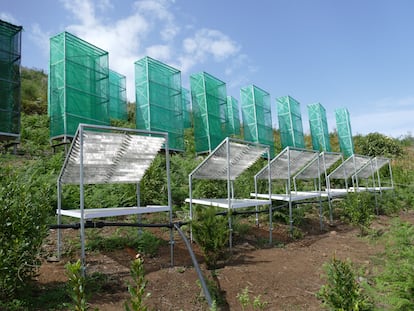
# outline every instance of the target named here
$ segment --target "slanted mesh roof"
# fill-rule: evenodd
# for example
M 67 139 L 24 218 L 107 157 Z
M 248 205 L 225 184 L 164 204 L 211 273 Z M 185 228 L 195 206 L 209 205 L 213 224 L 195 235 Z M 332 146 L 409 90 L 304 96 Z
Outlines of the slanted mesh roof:
M 372 159 L 372 162 L 368 163 L 362 168 L 357 172 L 356 176 L 360 178 L 368 178 L 372 177 L 373 173 L 378 171 L 385 165 L 389 163 L 389 159 L 385 158 L 381 158 L 375 157 L 377 158 Z
M 288 179 L 296 174 L 301 169 L 305 167 L 309 162 L 313 160 L 320 154 L 316 151 L 301 149 L 296 149 L 291 147 L 287 147 L 277 155 L 270 163 L 271 175 L 271 180 L 280 179 Z M 256 178 L 261 179 L 268 179 L 268 166 L 265 166 L 257 175 L 256 173 Z
M 374 160 L 376 170 L 379 170 L 384 166 L 390 163 L 390 159 L 389 158 L 375 157 Z
M 356 173 L 371 161 L 370 157 L 358 155 L 354 154 L 348 158 L 329 175 L 330 180 L 331 179 L 342 179 L 349 178 Z
M 193 178 L 202 179 L 207 179 L 228 180 L 228 168 L 230 165 L 230 180 L 234 180 L 244 171 L 259 159 L 266 151 L 267 147 L 259 145 L 237 142 L 226 139 L 190 174 Z M 227 159 L 227 146 L 229 149 L 229 163 Z M 225 143 L 228 142 L 229 146 Z
M 294 177 L 297 179 L 307 179 L 316 178 L 326 170 L 327 170 L 338 161 L 342 158 L 340 153 L 323 152 L 319 154 L 319 171 L 318 168 L 318 158 L 316 158 L 303 169 Z
M 138 135 L 133 132 L 109 132 L 85 130 L 81 131 L 78 130 L 74 139 L 70 150 L 66 157 L 65 163 L 62 169 L 59 179 L 62 183 L 71 184 L 80 184 L 80 171 L 81 167 L 80 163 L 81 139 L 80 133 L 83 133 L 83 184 L 117 183 L 138 183 L 165 142 L 165 137 L 154 137 Z

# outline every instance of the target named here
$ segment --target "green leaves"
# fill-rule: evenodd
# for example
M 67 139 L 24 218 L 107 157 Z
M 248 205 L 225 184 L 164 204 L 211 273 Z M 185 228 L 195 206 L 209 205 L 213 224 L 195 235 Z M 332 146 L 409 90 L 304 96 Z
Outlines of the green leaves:
M 2 177 L 0 201 L 0 237 L 0 298 L 7 300 L 14 298 L 18 290 L 24 287 L 26 282 L 35 274 L 36 268 L 39 264 L 39 255 L 42 242 L 47 232 L 46 224 L 47 214 L 47 207 L 44 200 L 40 200 L 33 184 L 26 183 L 14 176 L 11 176 L 6 173 Z
M 79 260 L 74 263 L 67 263 L 65 266 L 66 270 L 66 274 L 68 278 L 68 284 L 67 282 L 68 289 L 67 291 L 72 300 L 72 305 L 69 306 L 71 310 L 78 311 L 84 311 L 88 310 L 88 305 L 86 301 L 86 291 L 85 293 L 86 278 L 82 274 L 82 268 L 81 261 Z
M 375 279 L 377 291 L 376 299 L 395 310 L 414 310 L 414 228 L 413 224 L 397 221 L 392 224 L 390 231 L 385 236 L 385 252 L 381 257 L 383 261 L 383 268 Z
M 365 136 L 359 136 L 355 137 L 355 145 L 359 153 L 369 156 L 399 157 L 403 155 L 403 149 L 400 142 L 396 139 L 391 138 L 379 133 L 371 133 Z
M 363 292 L 361 287 L 358 282 L 350 261 L 343 261 L 339 260 L 334 257 L 329 263 L 324 266 L 326 274 L 327 284 L 322 286 L 317 295 L 317 296 L 329 310 L 342 311 L 366 311 L 374 309 L 367 295 L 366 296 Z
M 192 224 L 193 235 L 195 240 L 200 247 L 204 255 L 208 269 L 216 269 L 218 260 L 223 256 L 229 237 L 229 231 L 226 217 L 216 216 L 216 209 L 212 207 L 208 208 L 202 208 L 197 210 L 196 219 Z
M 371 193 L 365 192 L 359 193 L 349 193 L 341 203 L 342 209 L 342 218 L 347 221 L 351 224 L 359 227 L 361 235 L 367 234 L 369 227 L 371 223 L 374 218 L 374 213 L 375 203 L 373 203 L 373 197 Z
M 132 284 L 128 284 L 128 292 L 130 293 L 130 297 L 129 301 L 125 302 L 125 310 L 129 311 L 133 310 L 134 311 L 147 311 L 148 309 L 144 302 L 145 298 L 149 296 L 149 293 L 145 293 L 147 282 L 145 279 L 144 262 L 142 258 L 138 254 L 137 257 L 132 263 L 130 272 L 133 280 Z

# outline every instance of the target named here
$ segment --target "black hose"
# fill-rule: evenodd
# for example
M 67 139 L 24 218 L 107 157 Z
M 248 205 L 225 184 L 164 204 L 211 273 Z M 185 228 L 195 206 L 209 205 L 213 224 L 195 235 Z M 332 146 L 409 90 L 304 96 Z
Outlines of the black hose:
M 85 224 L 85 228 L 101 228 L 109 226 L 126 227 L 153 227 L 162 228 L 160 227 L 169 228 L 173 228 L 173 224 L 150 224 L 136 223 L 114 222 L 101 222 L 103 221 L 98 222 L 86 221 Z M 49 229 L 80 229 L 80 223 L 71 223 L 73 224 L 48 225 Z
M 186 246 L 188 250 L 197 274 L 206 299 L 210 309 L 213 305 L 212 299 L 205 281 L 200 268 L 198 264 L 197 260 L 193 251 L 190 243 L 185 235 L 180 228 L 178 224 L 174 224 L 174 227 L 178 232 L 186 245 Z

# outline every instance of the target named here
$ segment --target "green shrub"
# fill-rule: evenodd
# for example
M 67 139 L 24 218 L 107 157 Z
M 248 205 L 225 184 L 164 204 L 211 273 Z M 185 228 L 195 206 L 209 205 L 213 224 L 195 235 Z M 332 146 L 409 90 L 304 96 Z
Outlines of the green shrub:
M 110 251 L 127 247 L 133 248 L 138 252 L 151 256 L 155 256 L 157 254 L 162 241 L 161 239 L 157 237 L 147 230 L 143 230 L 140 234 L 137 228 L 122 228 L 117 230 L 111 235 L 106 237 L 100 234 L 98 230 L 94 229 L 90 231 L 87 231 L 87 241 L 86 246 L 88 250 L 97 251 Z
M 334 257 L 329 263 L 324 266 L 326 273 L 327 284 L 322 286 L 317 294 L 317 298 L 321 300 L 323 305 L 330 310 L 341 311 L 365 311 L 372 310 L 373 306 L 368 296 L 363 293 L 363 289 L 357 281 L 356 276 L 354 272 L 350 261 L 343 261 L 339 260 Z
M 402 311 L 414 310 L 414 227 L 412 224 L 398 221 L 395 221 L 391 227 L 390 231 L 384 236 L 385 240 L 385 252 L 381 256 L 383 268 L 375 279 L 376 299 L 392 309 Z
M 229 240 L 229 231 L 226 217 L 216 216 L 216 209 L 212 207 L 208 208 L 197 209 L 195 221 L 192 222 L 192 226 L 193 236 L 195 240 L 200 247 L 204 255 L 208 269 L 216 269 L 218 260 L 223 257 L 226 246 Z
M 34 181 L 26 180 L 21 180 L 15 176 L 13 168 L 3 168 L 0 187 L 0 246 L 0 298 L 6 300 L 14 298 L 18 290 L 24 287 L 25 283 L 35 275 L 37 268 L 40 263 L 40 252 L 42 242 L 47 232 L 46 224 L 48 213 L 47 201 L 44 200 L 44 194 L 39 188 L 35 190 Z
M 341 215 L 343 219 L 351 224 L 359 227 L 361 235 L 367 235 L 368 231 L 373 219 L 374 219 L 375 203 L 373 203 L 372 194 L 367 192 L 362 192 L 360 193 L 349 193 L 341 203 L 342 210 Z
M 400 142 L 397 139 L 391 138 L 379 133 L 370 133 L 365 136 L 359 136 L 355 137 L 355 147 L 358 153 L 369 156 L 379 156 L 394 157 L 398 157 L 403 155 L 403 149 Z

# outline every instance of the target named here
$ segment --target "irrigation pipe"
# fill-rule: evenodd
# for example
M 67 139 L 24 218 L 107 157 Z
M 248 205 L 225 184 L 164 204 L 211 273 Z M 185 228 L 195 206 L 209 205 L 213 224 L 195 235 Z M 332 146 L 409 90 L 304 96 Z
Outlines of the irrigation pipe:
M 102 228 L 106 226 L 118 226 L 141 227 L 162 227 L 173 228 L 177 230 L 185 244 L 187 248 L 200 281 L 201 286 L 203 290 L 205 297 L 210 308 L 213 306 L 213 302 L 204 278 L 194 253 L 192 249 L 191 245 L 185 235 L 180 228 L 181 226 L 187 224 L 182 222 L 171 224 L 152 224 L 130 223 L 102 222 L 99 222 L 85 221 L 85 228 Z M 72 224 L 49 225 L 49 229 L 80 229 L 80 223 L 74 223 Z
M 187 248 L 191 257 L 193 264 L 195 268 L 203 290 L 205 297 L 210 308 L 213 306 L 212 300 L 203 276 L 200 268 L 197 261 L 194 253 L 192 250 L 190 243 L 180 228 L 179 224 L 174 224 L 174 227 L 178 232 L 186 245 Z
M 102 228 L 106 226 L 128 227 L 154 227 L 158 228 L 162 227 L 167 228 L 173 228 L 173 224 L 148 224 L 138 223 L 106 222 L 98 222 L 86 221 L 85 224 L 85 228 Z M 49 229 L 80 229 L 80 223 L 73 223 L 71 224 L 49 225 Z

